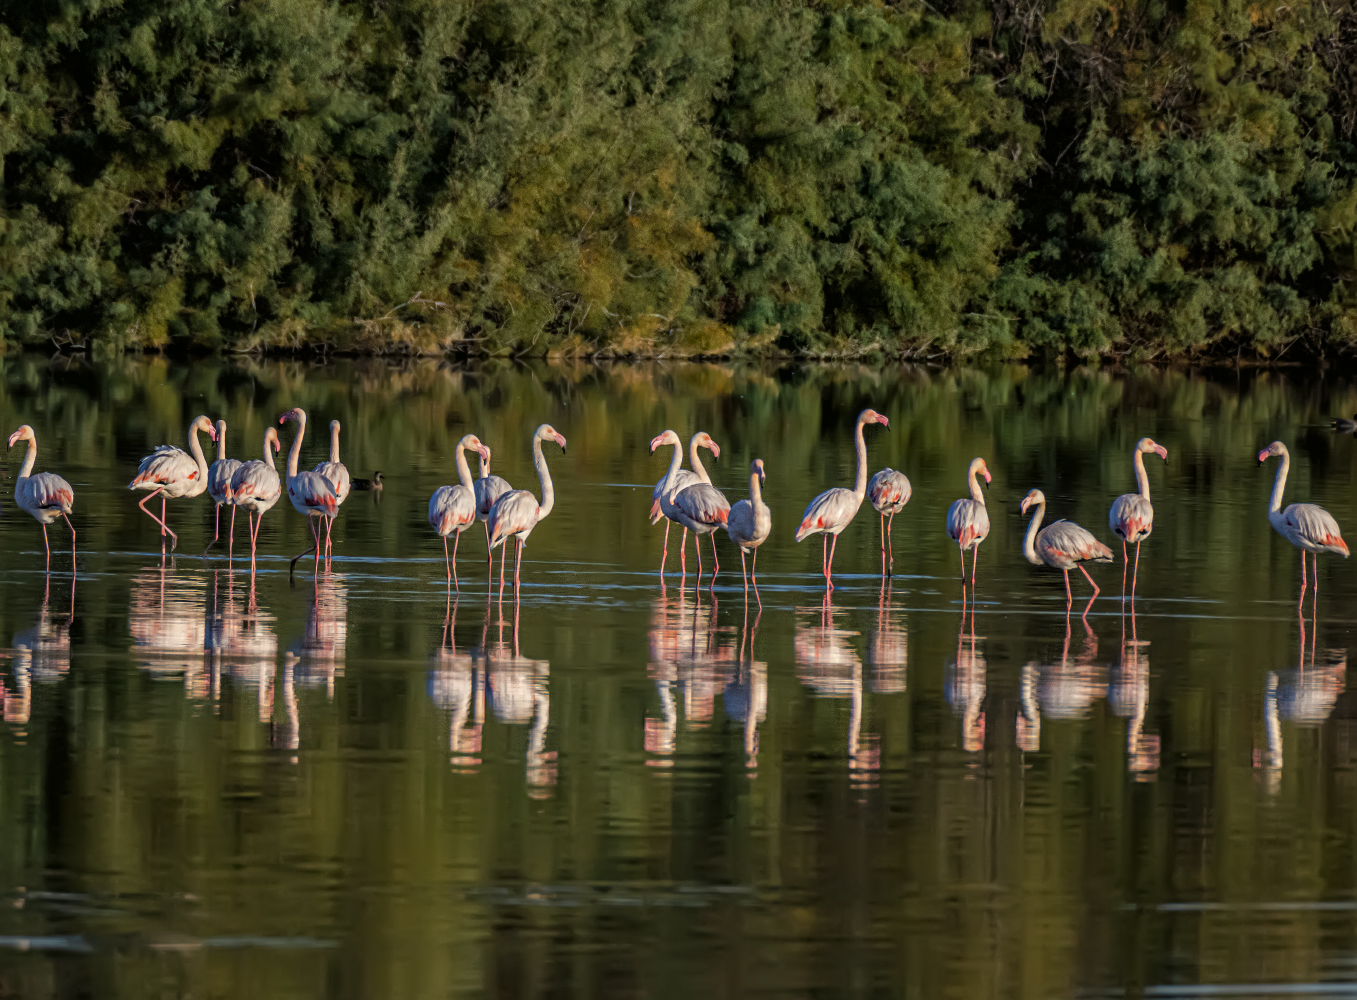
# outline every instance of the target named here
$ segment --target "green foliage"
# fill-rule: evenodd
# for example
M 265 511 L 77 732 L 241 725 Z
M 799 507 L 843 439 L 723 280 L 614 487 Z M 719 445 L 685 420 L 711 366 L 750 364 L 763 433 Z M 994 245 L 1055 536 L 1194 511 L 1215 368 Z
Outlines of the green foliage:
M 546 0 L 531 5 L 469 0 L 401 0 L 375 5 L 317 0 L 76 2 L 0 9 L 0 341 L 89 340 L 110 348 L 445 350 L 459 346 L 493 352 L 721 353 L 767 349 L 864 354 L 883 351 L 1275 354 L 1302 340 L 1313 353 L 1357 343 L 1357 156 L 1350 137 L 1357 124 L 1357 18 L 1348 6 L 1196 0 L 1181 8 L 1149 0 L 960 0 L 953 7 L 846 0 Z

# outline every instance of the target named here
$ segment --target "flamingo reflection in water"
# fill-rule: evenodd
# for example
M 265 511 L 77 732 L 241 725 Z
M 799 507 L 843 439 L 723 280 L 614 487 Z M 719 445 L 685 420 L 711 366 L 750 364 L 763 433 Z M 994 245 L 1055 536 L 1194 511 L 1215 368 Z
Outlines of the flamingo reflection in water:
M 235 572 L 217 570 L 212 575 L 211 605 L 204 636 L 204 648 L 210 673 L 213 701 L 219 699 L 222 674 L 228 673 L 235 687 L 255 693 L 259 722 L 265 723 L 271 720 L 278 645 L 274 615 L 258 609 L 254 573 L 250 574 L 243 608 L 237 593 Z
M 728 719 L 742 725 L 746 767 L 751 777 L 756 776 L 758 749 L 758 725 L 765 720 L 767 712 L 767 663 L 754 659 L 754 644 L 763 608 L 758 608 L 751 627 L 748 618 L 749 607 L 746 600 L 739 655 L 735 675 L 726 686 L 723 695 L 723 708 Z M 748 657 L 744 656 L 746 635 L 748 639 Z
M 1264 707 L 1265 746 L 1254 750 L 1253 764 L 1264 771 L 1266 786 L 1271 793 L 1278 789 L 1284 760 L 1281 722 L 1286 721 L 1298 728 L 1315 728 L 1327 721 L 1345 688 L 1347 649 L 1334 648 L 1326 650 L 1326 662 L 1322 667 L 1317 665 L 1317 618 L 1311 618 L 1308 649 L 1306 621 L 1301 617 L 1299 633 L 1299 662 L 1297 668 L 1268 672 L 1266 680 Z
M 985 715 L 983 707 L 987 691 L 987 665 L 985 656 L 975 647 L 979 638 L 975 632 L 974 611 L 971 616 L 971 633 L 967 634 L 965 628 L 966 616 L 963 602 L 962 624 L 959 631 L 956 658 L 946 669 L 945 694 L 952 711 L 962 719 L 962 747 L 965 752 L 974 753 L 983 750 L 985 733 Z
M 74 619 L 75 601 L 75 581 L 73 575 L 69 610 L 54 619 L 50 611 L 50 577 L 48 575 L 37 620 L 34 626 L 14 636 L 12 660 L 13 688 L 7 683 L 0 682 L 0 701 L 3 705 L 4 722 L 13 725 L 24 725 L 29 721 L 32 707 L 32 682 L 47 683 L 59 681 L 69 673 L 71 649 L 70 630 Z
M 798 679 L 819 699 L 848 699 L 850 705 L 847 739 L 848 765 L 856 783 L 865 786 L 872 785 L 880 765 L 879 739 L 873 734 L 861 732 L 865 707 L 862 660 L 849 640 L 860 633 L 838 628 L 834 619 L 841 612 L 833 607 L 827 592 L 818 609 L 798 609 L 815 615 L 810 624 L 804 624 L 799 613 L 794 627 L 793 646 Z
M 458 653 L 455 644 L 455 626 L 458 603 L 449 587 L 443 634 L 441 645 L 430 653 L 430 666 L 427 679 L 427 691 L 432 703 L 450 715 L 449 737 L 450 761 L 457 768 L 470 768 L 479 765 L 485 709 L 485 677 L 480 663 L 469 653 Z M 466 726 L 469 716 L 473 725 Z
M 682 699 L 683 718 L 689 728 L 703 728 L 712 721 L 716 692 L 725 686 L 732 673 L 735 652 L 716 643 L 720 632 L 715 625 L 718 601 L 711 598 L 709 610 L 704 614 L 701 593 L 694 591 L 691 614 L 688 609 L 689 594 L 681 588 L 673 599 L 664 588 L 653 606 L 649 633 L 650 661 L 646 670 L 655 683 L 662 710 L 661 718 L 646 717 L 644 743 L 646 753 L 656 755 L 647 761 L 650 766 L 670 767 L 676 747 L 679 714 L 675 694 Z
M 280 680 L 281 714 L 276 705 L 273 714 L 273 746 L 283 749 L 299 749 L 301 732 L 298 689 L 324 689 L 327 701 L 333 701 L 335 691 L 336 677 L 342 675 L 346 653 L 347 633 L 347 577 L 323 569 L 313 580 L 313 597 L 308 610 L 305 632 L 285 654 Z
M 209 621 L 205 578 L 200 575 L 179 575 L 172 560 L 155 568 L 143 569 L 132 578 L 129 611 L 129 628 L 132 639 L 131 653 L 137 665 L 158 679 L 183 677 L 186 698 L 196 700 L 207 698 L 216 688 L 215 679 L 208 674 L 205 656 Z
M 506 623 L 502 601 L 498 603 L 497 637 L 493 645 L 488 641 L 492 614 L 491 598 L 488 592 L 481 646 L 471 653 L 485 678 L 490 708 L 501 723 L 518 725 L 531 723 L 526 754 L 526 779 L 529 797 L 541 799 L 552 796 L 557 779 L 556 752 L 544 750 L 550 709 L 549 676 L 549 661 L 528 659 L 520 654 L 519 637 L 519 600 L 514 600 L 510 645 L 503 637 Z
M 1065 620 L 1065 631 L 1060 658 L 1052 663 L 1029 662 L 1021 669 L 1019 685 L 1020 710 L 1016 720 L 1016 741 L 1018 748 L 1026 752 L 1039 751 L 1042 716 L 1054 720 L 1086 718 L 1106 689 L 1105 672 L 1097 662 L 1097 637 L 1085 619 L 1081 619 L 1086 635 L 1082 651 L 1071 660 L 1070 653 L 1072 636 L 1071 615 L 1067 612 Z
M 908 631 L 902 614 L 897 614 L 891 603 L 891 587 L 889 578 L 884 581 L 879 594 L 876 628 L 870 635 L 868 647 L 868 659 L 873 669 L 871 685 L 872 691 L 877 694 L 903 694 L 907 689 L 908 647 Z
M 1139 778 L 1148 777 L 1159 768 L 1160 756 L 1160 736 L 1143 733 L 1149 698 L 1150 669 L 1148 653 L 1149 641 L 1139 641 L 1136 634 L 1136 620 L 1133 603 L 1130 617 L 1132 633 L 1130 640 L 1125 637 L 1125 616 L 1123 620 L 1120 662 L 1109 682 L 1107 695 L 1109 706 L 1116 715 L 1128 719 L 1126 745 L 1127 769 Z

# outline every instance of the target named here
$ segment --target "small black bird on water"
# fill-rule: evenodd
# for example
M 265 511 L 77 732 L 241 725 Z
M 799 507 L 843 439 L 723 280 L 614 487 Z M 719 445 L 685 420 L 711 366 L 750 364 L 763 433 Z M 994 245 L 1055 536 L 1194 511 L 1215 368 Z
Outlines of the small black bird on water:
M 1353 421 L 1341 418 L 1335 420 L 1330 424 L 1334 431 L 1341 434 L 1351 433 L 1357 436 L 1357 415 L 1354 415 Z
M 371 480 L 367 479 L 353 479 L 351 482 L 351 489 L 358 491 L 381 491 L 383 487 L 383 475 L 380 471 L 376 471 Z

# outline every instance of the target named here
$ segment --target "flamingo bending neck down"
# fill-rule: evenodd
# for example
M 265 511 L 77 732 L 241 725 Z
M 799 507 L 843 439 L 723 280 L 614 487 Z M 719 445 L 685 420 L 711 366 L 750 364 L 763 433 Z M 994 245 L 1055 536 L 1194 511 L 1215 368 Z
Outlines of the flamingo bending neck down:
M 350 473 L 340 459 L 339 442 L 341 427 L 340 421 L 336 419 L 330 422 L 331 437 L 329 459 L 318 464 L 313 471 L 323 476 L 332 486 L 335 496 L 336 510 L 344 501 L 351 491 L 351 480 Z M 325 547 L 327 560 L 332 553 L 331 530 L 334 518 L 326 519 L 326 538 Z
M 1085 576 L 1093 588 L 1093 594 L 1083 613 L 1084 619 L 1101 590 L 1081 563 L 1088 561 L 1099 562 L 1113 562 L 1114 558 L 1112 551 L 1081 526 L 1066 520 L 1058 520 L 1041 530 L 1041 523 L 1045 514 L 1046 499 L 1040 490 L 1032 489 L 1022 502 L 1020 509 L 1024 515 L 1033 505 L 1037 508 L 1030 520 L 1024 543 L 1024 556 L 1035 565 L 1045 564 L 1063 571 L 1067 596 L 1067 613 L 1072 605 L 1072 593 L 1069 580 L 1069 570 L 1077 567 Z
M 511 537 L 517 541 L 514 579 L 515 593 L 519 587 L 522 549 L 536 525 L 549 515 L 554 506 L 554 486 L 542 450 L 542 442 L 546 440 L 555 441 L 565 452 L 566 438 L 545 422 L 537 428 L 532 439 L 534 466 L 538 474 L 542 492 L 541 503 L 528 490 L 513 490 L 502 495 L 490 510 L 487 521 L 492 549 L 505 543 Z M 504 585 L 504 563 L 507 556 L 502 552 L 501 559 L 500 590 L 502 596 Z
M 315 552 L 315 568 L 318 572 L 321 543 L 316 518 L 326 518 L 327 524 L 336 516 L 338 503 L 332 483 L 323 475 L 314 471 L 299 471 L 300 452 L 305 432 L 307 418 L 304 410 L 298 407 L 281 414 L 278 420 L 279 426 L 291 420 L 297 424 L 295 435 L 289 452 L 286 484 L 288 496 L 295 509 L 308 517 L 313 536 L 313 546 L 291 560 L 291 567 L 306 554 Z
M 989 534 L 990 526 L 984 493 L 980 488 L 978 476 L 983 476 L 986 485 L 993 481 L 984 459 L 977 457 L 969 464 L 967 476 L 970 497 L 957 500 L 950 507 L 947 516 L 947 533 L 959 546 L 964 603 L 966 578 L 964 556 L 965 551 L 971 550 L 973 554 L 970 580 L 973 602 L 974 600 L 976 568 L 979 546 Z
M 1314 601 L 1317 607 L 1318 585 L 1318 572 L 1317 557 L 1320 552 L 1333 552 L 1347 558 L 1350 553 L 1336 520 L 1322 507 L 1312 504 L 1291 504 L 1282 510 L 1281 504 L 1290 465 L 1289 451 L 1279 440 L 1257 454 L 1260 467 L 1269 457 L 1277 457 L 1281 459 L 1274 483 L 1269 510 L 1269 520 L 1275 530 L 1302 551 L 1302 584 L 1297 609 L 1301 611 L 1307 586 L 1306 571 L 1306 552 L 1314 555 Z
M 761 610 L 762 606 L 755 575 L 758 548 L 767 538 L 771 531 L 771 511 L 761 496 L 761 482 L 766 478 L 763 459 L 755 459 L 750 465 L 750 498 L 739 501 L 731 507 L 725 525 L 728 536 L 740 548 L 745 592 L 747 596 L 750 581 L 753 580 L 755 593 Z M 746 554 L 753 554 L 747 575 L 745 568 Z
M 251 545 L 251 566 L 253 571 L 257 548 L 257 536 L 263 514 L 272 508 L 282 495 L 282 484 L 274 463 L 274 453 L 280 451 L 281 446 L 276 428 L 268 426 L 263 434 L 263 459 L 245 462 L 236 470 L 231 483 L 234 506 L 246 508 Z
M 50 570 L 51 553 L 46 526 L 60 517 L 65 519 L 71 531 L 72 549 L 72 573 L 75 573 L 75 530 L 69 519 L 73 506 L 73 489 L 67 481 L 53 473 L 32 474 L 37 452 L 35 433 L 30 425 L 21 425 L 9 438 L 8 445 L 11 449 L 20 441 L 27 441 L 27 452 L 15 486 L 15 502 L 39 522 L 43 531 L 47 566 Z
M 1145 454 L 1156 454 L 1167 461 L 1167 450 L 1146 436 L 1138 441 L 1133 452 L 1133 463 L 1138 492 L 1120 495 L 1112 504 L 1109 514 L 1109 527 L 1123 541 L 1123 600 L 1126 592 L 1126 571 L 1129 564 L 1127 542 L 1133 542 L 1136 547 L 1135 568 L 1132 572 L 1132 602 L 1134 603 L 1141 542 L 1152 533 L 1154 512 L 1150 499 L 1149 482 L 1143 460 Z
M 455 570 L 457 549 L 461 533 L 476 521 L 477 507 L 473 483 L 465 452 L 469 448 L 484 457 L 488 450 L 474 434 L 466 434 L 457 444 L 455 450 L 455 464 L 460 479 L 457 484 L 439 487 L 432 495 L 428 509 L 428 520 L 443 540 L 447 578 L 460 589 Z M 454 545 L 450 558 L 446 539 L 449 534 L 454 534 Z
M 479 470 L 479 477 L 474 484 L 474 492 L 476 503 L 476 519 L 484 524 L 487 544 L 487 565 L 488 579 L 493 573 L 493 551 L 490 545 L 490 534 L 488 520 L 490 511 L 499 498 L 513 489 L 504 478 L 491 474 L 492 451 L 485 445 L 480 453 Z
M 825 578 L 827 592 L 834 589 L 832 582 L 832 563 L 838 535 L 851 523 L 866 495 L 867 485 L 867 453 L 863 430 L 867 424 L 876 423 L 889 427 L 889 422 L 886 417 L 869 408 L 862 411 L 857 418 L 854 435 L 857 460 L 854 489 L 832 488 L 816 496 L 807 506 L 795 537 L 798 543 L 808 536 L 819 533 L 823 535 L 822 572 Z
M 893 574 L 893 545 L 891 539 L 891 528 L 895 514 L 901 512 L 912 496 L 912 488 L 909 479 L 900 472 L 887 467 L 874 474 L 868 484 L 866 497 L 881 517 L 881 544 L 883 577 Z
M 657 484 L 652 494 L 653 500 L 650 512 L 651 524 L 656 524 L 662 518 L 667 519 L 660 573 L 662 580 L 667 556 L 667 547 L 670 525 L 679 523 L 673 502 L 679 492 L 691 486 L 703 483 L 711 486 L 711 480 L 699 456 L 699 448 L 707 448 L 715 459 L 719 459 L 720 449 L 707 432 L 698 431 L 689 441 L 690 460 L 694 470 L 682 470 L 682 442 L 674 431 L 666 430 L 651 440 L 649 451 L 653 454 L 659 447 L 671 445 L 675 448 L 667 474 Z M 688 528 L 684 526 L 680 549 L 682 577 L 686 578 L 686 543 Z
M 216 423 L 217 433 L 217 457 L 209 469 L 207 480 L 208 484 L 208 492 L 215 504 L 215 517 L 214 538 L 204 551 L 204 555 L 219 541 L 220 507 L 224 504 L 232 505 L 232 513 L 228 543 L 228 559 L 233 553 L 233 542 L 235 509 L 232 486 L 234 476 L 241 466 L 242 461 L 226 458 L 226 422 L 220 418 Z
M 177 547 L 177 535 L 166 525 L 166 499 L 200 496 L 206 489 L 209 469 L 197 436 L 199 431 L 207 433 L 214 442 L 217 433 L 210 419 L 203 414 L 191 420 L 188 430 L 189 453 L 171 445 L 161 445 L 151 454 L 142 459 L 136 476 L 127 488 L 151 491 L 137 505 L 160 526 L 163 552 L 165 534 L 171 537 L 171 552 Z M 162 515 L 158 519 L 145 505 L 158 494 L 162 497 Z

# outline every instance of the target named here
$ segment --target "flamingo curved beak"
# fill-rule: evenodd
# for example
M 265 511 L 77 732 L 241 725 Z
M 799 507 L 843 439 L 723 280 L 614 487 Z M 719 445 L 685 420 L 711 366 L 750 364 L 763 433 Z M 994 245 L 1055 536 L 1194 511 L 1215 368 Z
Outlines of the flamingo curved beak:
M 1257 459 L 1260 466 L 1262 465 L 1269 456 L 1269 452 L 1266 448 L 1258 453 Z
M 982 470 L 985 483 L 988 485 L 992 482 L 992 477 L 990 472 L 987 467 Z
M 218 438 L 218 434 L 216 428 L 210 424 L 205 428 L 211 440 L 215 442 Z
M 281 448 L 280 443 L 276 437 L 273 438 L 271 443 L 276 454 L 281 452 Z
M 1163 460 L 1167 461 L 1168 455 L 1167 449 L 1164 446 L 1156 445 L 1154 450 Z
M 714 459 L 719 459 L 720 457 L 721 450 L 718 444 L 713 441 L 708 441 L 707 445 Z
M 762 460 L 757 460 L 757 469 L 761 481 L 766 481 L 766 474 Z
M 889 420 L 886 416 L 878 414 L 876 420 L 876 422 L 884 426 L 889 427 Z
M 490 449 L 482 443 L 477 449 L 479 455 L 487 461 L 490 461 L 491 457 Z
M 666 435 L 663 433 L 658 435 L 651 440 L 649 447 L 649 451 L 652 455 L 656 449 L 661 446 Z
M 1024 497 L 1020 504 L 1020 513 L 1026 514 L 1030 506 L 1031 498 L 1029 497 Z
M 565 437 L 558 432 L 555 434 L 555 440 L 562 449 L 563 453 L 566 451 L 567 441 Z
M 8 440 L 8 447 L 13 448 L 17 440 L 19 440 L 22 432 L 17 430 L 11 434 Z

